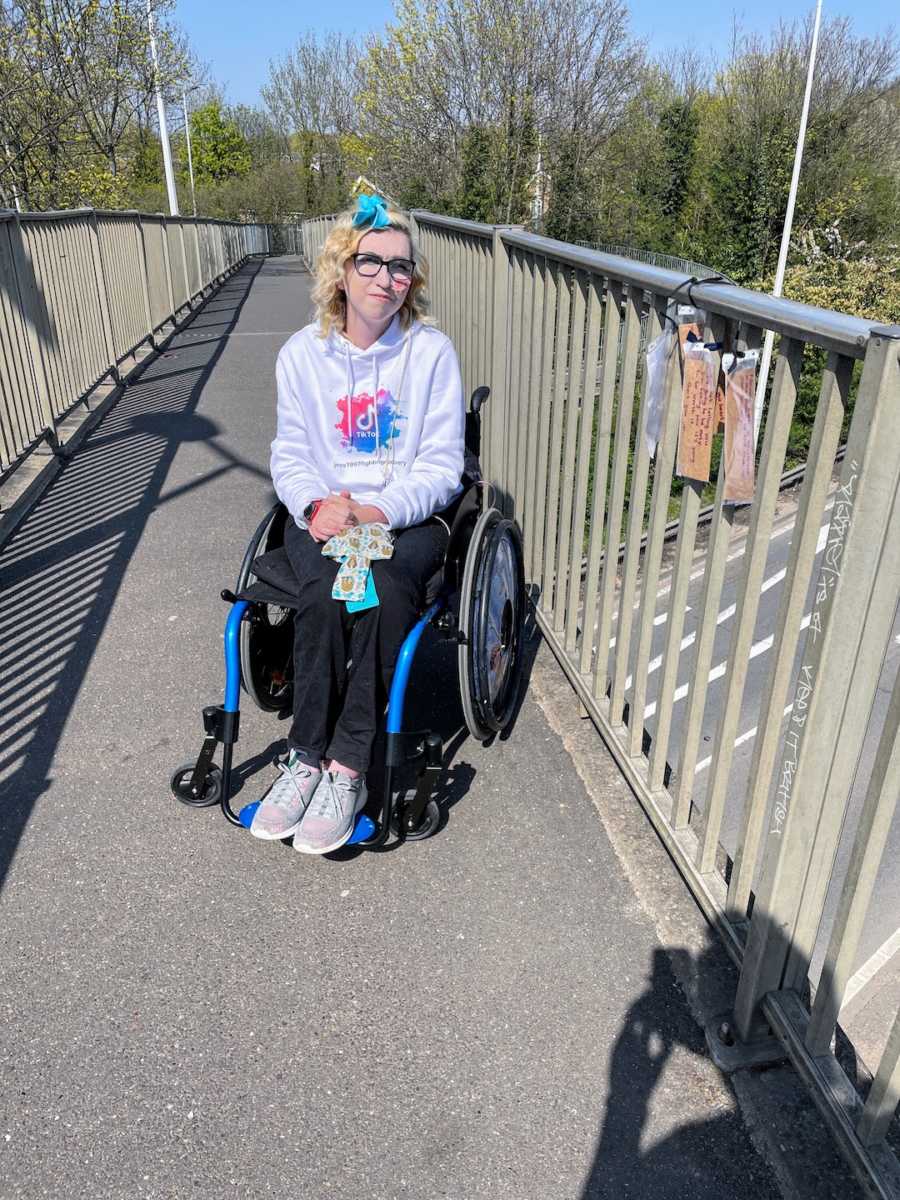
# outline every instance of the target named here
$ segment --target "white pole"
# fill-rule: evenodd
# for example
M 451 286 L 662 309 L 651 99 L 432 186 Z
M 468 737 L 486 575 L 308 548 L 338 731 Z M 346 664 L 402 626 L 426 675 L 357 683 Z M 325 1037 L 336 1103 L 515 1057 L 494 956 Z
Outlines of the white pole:
M 192 206 L 193 216 L 196 217 L 197 213 L 193 167 L 188 112 L 186 102 L 186 92 L 183 90 L 183 105 L 188 162 L 192 202 Z
M 794 211 L 799 182 L 811 96 L 821 16 L 822 0 L 817 0 L 806 85 L 787 207 L 772 295 L 777 298 L 781 296 L 792 227 Z M 775 334 L 770 329 L 765 336 L 755 401 L 755 436 L 758 441 Z
M 152 0 L 147 0 L 147 12 L 151 51 L 153 66 L 158 115 L 170 212 L 171 216 L 178 216 L 179 212 L 165 110 L 160 88 L 158 56 L 153 24 Z
M 16 211 L 20 213 L 22 212 L 22 208 L 15 180 L 13 177 L 12 184 L 13 188 L 15 189 L 13 193 L 13 200 Z M 7 162 L 12 162 L 12 157 L 8 143 L 4 142 L 4 146 Z

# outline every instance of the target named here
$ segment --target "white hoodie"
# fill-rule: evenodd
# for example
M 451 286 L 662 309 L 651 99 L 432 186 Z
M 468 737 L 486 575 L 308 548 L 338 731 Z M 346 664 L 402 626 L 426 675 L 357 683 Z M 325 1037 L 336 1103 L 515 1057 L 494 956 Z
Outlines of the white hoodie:
M 302 513 L 309 503 L 345 489 L 360 503 L 375 504 L 386 514 L 391 528 L 403 528 L 423 521 L 459 493 L 464 457 L 464 406 L 459 366 L 451 341 L 437 329 L 415 322 L 404 335 L 397 316 L 380 339 L 363 351 L 334 330 L 323 339 L 315 322 L 295 333 L 282 348 L 277 359 L 277 433 L 271 447 L 270 468 L 275 491 L 299 525 L 305 526 Z

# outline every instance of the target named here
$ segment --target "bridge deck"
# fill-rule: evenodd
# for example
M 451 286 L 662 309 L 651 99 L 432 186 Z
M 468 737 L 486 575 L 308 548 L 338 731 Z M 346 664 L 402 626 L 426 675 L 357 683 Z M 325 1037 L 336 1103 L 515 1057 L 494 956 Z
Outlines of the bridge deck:
M 0 1193 L 5 1197 L 456 1197 L 772 1197 L 776 1191 L 704 1049 L 652 924 L 632 890 L 569 756 L 532 694 L 526 698 L 511 737 L 488 748 L 458 741 L 451 768 L 449 821 L 438 838 L 394 852 L 312 860 L 229 828 L 215 810 L 189 811 L 169 798 L 168 772 L 199 748 L 199 709 L 222 691 L 220 587 L 231 584 L 250 532 L 272 498 L 266 460 L 274 422 L 273 359 L 289 333 L 309 318 L 308 280 L 296 258 L 251 263 L 235 275 L 132 386 L 58 478 L 2 553 L 2 834 L 0 838 L 0 1000 L 6 1045 L 0 1069 Z M 247 708 L 237 754 L 244 802 L 262 790 L 285 725 Z M 445 732 L 460 726 L 454 703 L 440 710 Z M 429 670 L 421 675 L 419 704 L 432 704 Z M 453 671 L 443 649 L 431 648 L 435 670 Z

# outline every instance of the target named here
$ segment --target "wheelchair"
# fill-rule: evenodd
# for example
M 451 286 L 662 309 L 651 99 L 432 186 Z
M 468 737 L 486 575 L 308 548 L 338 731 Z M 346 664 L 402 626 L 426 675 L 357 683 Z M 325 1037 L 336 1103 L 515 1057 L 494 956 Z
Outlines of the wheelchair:
M 441 516 L 451 530 L 443 566 L 426 587 L 425 608 L 402 643 L 390 688 L 384 730 L 384 773 L 377 813 L 360 813 L 348 844 L 378 850 L 393 835 L 400 841 L 425 839 L 436 831 L 443 816 L 436 796 L 444 771 L 442 738 L 430 729 L 406 728 L 405 700 L 414 659 L 425 629 L 432 626 L 439 637 L 456 643 L 461 706 L 466 727 L 472 736 L 485 744 L 508 726 L 514 713 L 522 678 L 525 601 L 522 543 L 519 527 L 492 504 L 490 485 L 483 479 L 480 466 L 480 411 L 490 392 L 486 386 L 474 391 L 465 423 L 465 464 L 462 493 Z M 263 712 L 291 713 L 294 627 L 293 573 L 282 542 L 289 513 L 280 502 L 265 515 L 251 539 L 241 565 L 235 589 L 220 593 L 230 607 L 225 627 L 225 691 L 223 703 L 202 709 L 204 739 L 198 758 L 178 768 L 171 777 L 172 795 L 191 808 L 218 805 L 231 825 L 250 828 L 259 800 L 235 811 L 232 805 L 232 761 L 240 723 L 240 696 L 242 689 Z M 415 772 L 415 788 L 396 787 L 400 775 Z M 221 743 L 221 768 L 213 761 Z

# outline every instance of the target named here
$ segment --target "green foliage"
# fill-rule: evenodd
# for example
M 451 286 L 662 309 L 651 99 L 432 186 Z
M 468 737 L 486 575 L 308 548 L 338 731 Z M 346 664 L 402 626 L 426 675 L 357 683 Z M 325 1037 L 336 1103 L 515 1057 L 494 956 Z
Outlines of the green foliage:
M 492 132 L 478 125 L 466 131 L 462 138 L 460 182 L 459 193 L 454 207 L 456 215 L 466 219 L 484 222 L 492 222 L 498 207 L 495 182 L 495 165 Z
M 190 118 L 193 161 L 195 180 L 199 184 L 218 183 L 231 178 L 246 176 L 251 169 L 252 159 L 249 145 L 237 125 L 226 117 L 217 103 L 209 103 L 194 111 Z
M 547 236 L 561 240 L 576 242 L 597 240 L 599 233 L 598 219 L 592 200 L 592 183 L 578 139 L 572 134 L 562 139 L 556 148 L 556 165 L 553 177 L 550 204 L 546 219 L 545 228 Z
M 141 162 L 134 173 L 130 158 L 141 149 L 138 132 L 147 127 L 153 76 L 149 61 L 146 7 L 142 0 L 95 0 L 74 6 L 67 0 L 3 0 L 0 13 L 0 204 L 15 197 L 26 208 L 62 207 L 75 202 L 117 203 L 126 197 L 130 180 L 147 181 L 149 169 Z M 187 83 L 192 72 L 190 56 L 182 37 L 166 22 L 166 2 L 154 5 L 162 85 L 176 90 Z

